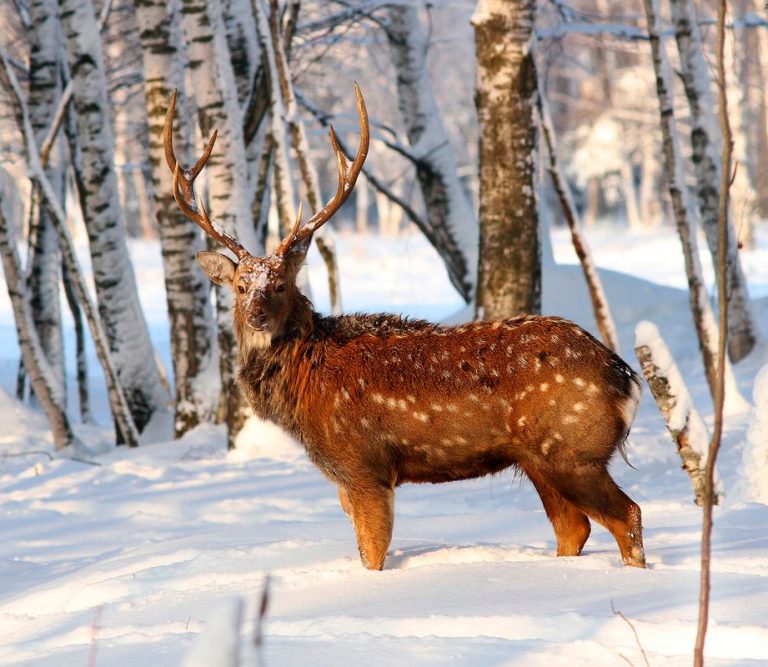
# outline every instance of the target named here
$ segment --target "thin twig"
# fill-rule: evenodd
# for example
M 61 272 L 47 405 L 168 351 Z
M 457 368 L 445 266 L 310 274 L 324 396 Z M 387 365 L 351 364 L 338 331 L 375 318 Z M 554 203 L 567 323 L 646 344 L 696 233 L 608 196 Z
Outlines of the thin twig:
M 639 635 L 634 625 L 621 611 L 616 609 L 611 598 L 611 609 L 614 614 L 618 616 L 627 623 L 632 631 L 637 645 L 644 660 L 646 667 L 651 667 L 645 651 L 640 640 Z

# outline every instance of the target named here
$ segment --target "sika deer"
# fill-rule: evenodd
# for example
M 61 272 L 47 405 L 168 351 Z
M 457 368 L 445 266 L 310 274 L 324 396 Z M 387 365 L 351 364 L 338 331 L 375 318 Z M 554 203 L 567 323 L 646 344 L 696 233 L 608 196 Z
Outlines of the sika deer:
M 645 567 L 640 508 L 620 490 L 606 469 L 613 455 L 622 450 L 641 393 L 639 378 L 623 360 L 572 322 L 558 318 L 530 316 L 451 327 L 385 314 L 326 317 L 314 312 L 311 303 L 296 288 L 296 278 L 314 232 L 336 212 L 350 194 L 367 154 L 370 135 L 362 93 L 355 87 L 361 131 L 358 153 L 351 165 L 339 147 L 332 127 L 329 136 L 338 161 L 339 189 L 327 205 L 302 226 L 301 214 L 274 254 L 257 258 L 210 220 L 201 200 L 196 204 L 192 184 L 212 152 L 215 133 L 195 167 L 183 172 L 174 156 L 171 135 L 175 103 L 172 97 L 165 125 L 166 158 L 174 174 L 174 192 L 179 207 L 211 236 L 231 250 L 238 260 L 213 252 L 197 252 L 197 260 L 213 283 L 231 286 L 235 297 L 234 320 L 240 355 L 239 382 L 257 415 L 275 422 L 303 444 L 310 458 L 338 488 L 341 505 L 353 522 L 363 566 L 381 570 L 392 535 L 395 486 L 408 482 L 444 482 L 482 476 L 515 466 L 534 483 L 556 535 L 558 556 L 579 555 L 590 533 L 590 518 L 605 526 L 615 538 L 625 565 Z

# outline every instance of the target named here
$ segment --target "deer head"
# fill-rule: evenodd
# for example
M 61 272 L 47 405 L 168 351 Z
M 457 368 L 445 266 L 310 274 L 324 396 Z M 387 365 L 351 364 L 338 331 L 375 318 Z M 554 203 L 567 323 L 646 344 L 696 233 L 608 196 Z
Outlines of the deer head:
M 217 133 L 213 132 L 203 153 L 191 169 L 183 169 L 175 157 L 172 134 L 176 99 L 176 91 L 171 95 L 164 128 L 164 144 L 166 161 L 173 174 L 173 187 L 174 197 L 182 212 L 199 225 L 207 234 L 230 250 L 236 256 L 235 261 L 223 253 L 202 251 L 196 254 L 196 259 L 210 280 L 217 284 L 231 287 L 235 298 L 234 315 L 238 332 L 264 344 L 287 333 L 292 327 L 302 329 L 311 324 L 311 312 L 309 308 L 296 308 L 297 304 L 308 303 L 296 287 L 296 276 L 305 259 L 314 232 L 333 216 L 351 193 L 367 155 L 369 144 L 369 125 L 364 99 L 356 82 L 355 92 L 360 124 L 360 139 L 357 155 L 351 163 L 340 148 L 334 129 L 330 126 L 330 139 L 338 164 L 338 186 L 336 194 L 302 226 L 302 208 L 300 203 L 297 217 L 289 233 L 273 253 L 265 256 L 254 256 L 235 238 L 210 219 L 202 199 L 195 198 L 193 184 L 212 153 Z

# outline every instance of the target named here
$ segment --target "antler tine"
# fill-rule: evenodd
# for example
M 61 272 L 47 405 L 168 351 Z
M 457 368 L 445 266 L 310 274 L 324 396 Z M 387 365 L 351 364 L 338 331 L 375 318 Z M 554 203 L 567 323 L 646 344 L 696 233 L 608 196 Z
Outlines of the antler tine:
M 338 186 L 335 194 L 322 209 L 313 215 L 302 228 L 292 231 L 290 235 L 285 238 L 275 254 L 284 255 L 289 249 L 308 237 L 324 224 L 335 214 L 351 193 L 367 156 L 370 138 L 367 110 L 359 87 L 356 82 L 354 86 L 360 125 L 360 138 L 357 154 L 351 164 L 339 145 L 337 136 L 332 126 L 329 131 L 331 144 L 338 161 Z
M 170 99 L 163 132 L 164 150 L 166 161 L 173 174 L 173 190 L 174 198 L 181 211 L 198 225 L 210 236 L 228 248 L 240 259 L 248 255 L 248 251 L 233 237 L 227 233 L 209 217 L 202 200 L 198 202 L 195 197 L 193 187 L 194 181 L 204 167 L 211 155 L 217 136 L 218 131 L 214 130 L 202 154 L 191 169 L 187 170 L 180 165 L 175 155 L 173 144 L 173 124 L 177 94 L 175 89 Z

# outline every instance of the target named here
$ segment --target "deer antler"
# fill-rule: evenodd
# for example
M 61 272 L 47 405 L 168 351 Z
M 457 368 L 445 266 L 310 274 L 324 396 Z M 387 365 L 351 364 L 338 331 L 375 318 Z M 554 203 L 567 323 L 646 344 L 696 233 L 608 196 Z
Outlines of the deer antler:
M 184 214 L 196 223 L 210 236 L 228 248 L 240 259 L 249 255 L 248 251 L 233 237 L 225 232 L 218 224 L 210 219 L 203 203 L 202 199 L 198 202 L 195 196 L 193 186 L 195 180 L 209 159 L 217 137 L 217 130 L 213 132 L 203 153 L 192 168 L 187 170 L 181 166 L 176 158 L 173 145 L 173 125 L 177 93 L 175 89 L 170 99 L 163 132 L 163 139 L 166 162 L 173 174 L 173 193 L 178 206 Z
M 357 154 L 351 164 L 339 146 L 336 134 L 332 126 L 329 131 L 331 143 L 338 162 L 338 187 L 336 193 L 321 210 L 315 213 L 302 228 L 301 224 L 301 207 L 291 232 L 285 237 L 275 252 L 276 256 L 283 256 L 299 243 L 309 237 L 335 214 L 351 193 L 367 156 L 370 140 L 368 117 L 364 100 L 358 84 L 354 83 L 354 87 L 360 124 L 360 139 Z

